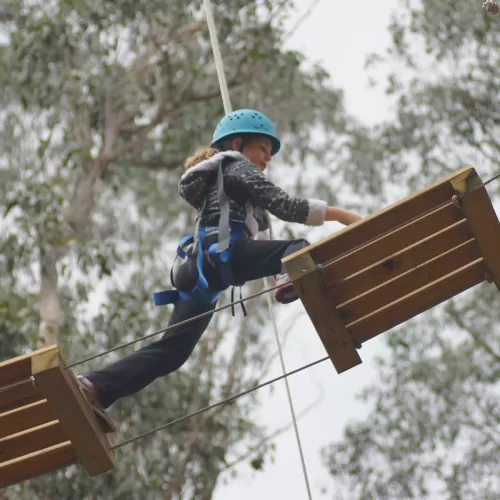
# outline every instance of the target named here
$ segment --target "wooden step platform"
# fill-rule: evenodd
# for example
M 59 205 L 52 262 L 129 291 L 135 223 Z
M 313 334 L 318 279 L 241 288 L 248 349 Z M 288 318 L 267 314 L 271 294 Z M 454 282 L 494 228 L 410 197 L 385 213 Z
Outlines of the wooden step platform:
M 357 350 L 362 343 L 485 280 L 494 282 L 500 291 L 500 225 L 486 190 L 473 167 L 465 167 L 448 177 L 284 259 L 283 263 L 338 373 L 345 371 L 362 362 Z
M 115 466 L 107 436 L 101 431 L 90 407 L 81 393 L 73 376 L 66 366 L 57 346 L 50 346 L 27 355 L 18 357 L 0 364 L 0 488 L 52 471 L 79 461 L 92 476 L 112 470 Z

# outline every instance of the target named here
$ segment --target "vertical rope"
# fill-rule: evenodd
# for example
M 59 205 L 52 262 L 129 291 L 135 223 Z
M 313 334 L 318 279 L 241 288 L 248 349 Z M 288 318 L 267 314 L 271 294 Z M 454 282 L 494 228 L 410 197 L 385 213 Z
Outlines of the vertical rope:
M 223 65 L 220 48 L 218 41 L 217 33 L 212 11 L 210 0 L 203 0 L 211 43 L 214 56 L 221 94 L 226 114 L 232 111 L 228 88 Z M 298 448 L 306 487 L 309 500 L 312 500 L 312 496 L 302 447 L 294 408 L 290 388 L 287 378 L 284 378 L 285 386 Z M 266 293 L 267 302 L 270 316 L 278 348 L 280 362 L 283 374 L 286 374 L 286 369 L 276 320 L 270 295 Z M 272 229 L 270 225 L 270 234 L 272 239 Z M 266 279 L 264 278 L 264 286 L 266 286 Z
M 308 499 L 312 500 L 312 495 L 307 470 L 302 446 L 295 412 L 294 408 L 288 378 L 283 378 L 287 394 L 288 401 L 295 435 L 299 452 L 304 479 L 308 495 Z M 268 307 L 278 348 L 279 357 L 282 370 L 282 373 L 286 373 L 286 368 L 283 355 L 276 319 L 270 294 L 268 293 L 266 296 Z M 269 227 L 270 238 L 273 238 L 271 223 Z M 266 285 L 266 278 L 264 278 L 264 282 Z
M 225 114 L 229 114 L 232 110 L 228 86 L 227 83 L 219 43 L 210 0 L 203 0 L 204 6 L 211 44 L 215 62 L 218 79 L 223 103 L 225 111 Z

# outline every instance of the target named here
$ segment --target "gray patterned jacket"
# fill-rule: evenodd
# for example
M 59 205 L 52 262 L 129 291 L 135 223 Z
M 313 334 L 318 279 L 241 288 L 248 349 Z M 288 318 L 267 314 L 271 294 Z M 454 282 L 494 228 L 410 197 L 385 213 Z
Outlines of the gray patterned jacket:
M 266 210 L 281 220 L 314 226 L 323 224 L 327 205 L 324 201 L 312 199 L 304 199 L 290 196 L 283 190 L 267 179 L 261 171 L 249 162 L 247 158 L 237 151 L 226 151 L 219 153 L 187 170 L 182 176 L 179 183 L 179 193 L 190 205 L 199 210 L 202 206 L 204 197 L 208 195 L 205 208 L 200 221 L 200 227 L 218 226 L 220 214 L 216 182 L 218 167 L 221 161 L 225 159 L 223 164 L 224 182 L 224 190 L 230 202 L 230 219 L 245 220 L 248 236 L 253 237 L 260 231 L 265 231 L 269 226 Z

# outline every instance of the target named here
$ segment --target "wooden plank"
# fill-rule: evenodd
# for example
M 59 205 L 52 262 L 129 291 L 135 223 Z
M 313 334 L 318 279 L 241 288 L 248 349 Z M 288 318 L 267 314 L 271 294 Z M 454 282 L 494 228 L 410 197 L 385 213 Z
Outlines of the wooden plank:
M 413 245 L 392 255 L 388 252 L 385 259 L 343 280 L 336 281 L 336 276 L 331 273 L 329 265 L 325 267 L 324 272 L 328 295 L 335 304 L 342 304 L 416 267 L 425 262 L 430 260 L 472 238 L 472 234 L 467 221 L 463 220 Z
M 464 182 L 455 181 L 454 185 L 461 198 L 460 201 L 461 208 L 468 221 L 479 246 L 487 269 L 497 288 L 500 292 L 500 224 L 487 192 L 477 173 L 473 171 Z
M 329 282 L 333 277 L 336 281 L 345 278 L 395 253 L 463 220 L 465 223 L 464 214 L 451 202 L 426 215 L 355 250 L 329 263 L 325 268 L 326 281 Z
M 477 260 L 430 284 L 356 321 L 347 325 L 347 330 L 355 341 L 364 342 L 386 331 L 432 307 L 478 284 L 484 280 L 486 268 L 482 258 Z
M 301 276 L 294 282 L 294 286 L 335 368 L 337 372 L 341 373 L 361 363 L 361 359 L 351 338 L 336 313 L 335 308 L 322 293 L 322 286 L 321 277 L 314 263 L 308 254 L 303 254 L 300 258 L 293 261 L 287 268 L 290 277 L 295 276 L 304 269 L 309 269 L 309 273 Z
M 324 263 L 338 257 L 348 251 L 352 251 L 360 245 L 369 242 L 387 232 L 395 229 L 415 218 L 422 216 L 429 211 L 436 208 L 450 200 L 456 193 L 454 185 L 469 176 L 474 169 L 470 167 L 464 167 L 455 173 L 381 210 L 343 229 L 337 233 L 305 248 L 283 259 L 284 263 L 299 257 L 302 253 L 308 253 L 316 263 Z
M 361 295 L 337 308 L 339 316 L 345 324 L 351 323 L 401 298 L 440 279 L 456 270 L 461 268 L 481 257 L 480 249 L 473 238 L 467 242 L 460 245 L 432 259 L 417 266 L 403 274 Z
M 54 471 L 60 468 L 76 462 L 76 454 L 71 442 L 67 441 L 46 449 L 23 456 L 4 463 L 0 464 L 0 488 L 8 486 L 45 473 Z
M 18 408 L 34 402 L 42 400 L 43 398 L 38 390 L 34 386 L 32 382 L 28 379 L 26 383 L 24 384 L 0 391 L 0 412 L 4 412 Z
M 67 436 L 72 442 L 78 456 L 90 475 L 96 475 L 112 470 L 115 466 L 107 437 L 100 429 L 91 409 L 81 393 L 73 374 L 66 369 L 66 365 L 56 346 L 52 351 L 36 354 L 32 358 L 32 371 L 38 387 L 59 420 Z
M 31 371 L 31 359 L 32 353 L 24 355 L 5 361 L 0 362 L 0 391 L 2 386 L 8 385 L 17 381 L 30 378 L 32 374 Z M 41 349 L 35 352 L 44 352 L 51 349 L 52 345 L 48 347 Z
M 56 420 L 56 418 L 53 412 L 50 408 L 46 400 L 41 400 L 4 413 L 0 413 L 0 438 L 2 438 L 51 421 Z
M 59 422 L 55 420 L 4 438 L 0 439 L 0 463 L 6 462 L 14 459 L 49 447 L 67 441 L 67 439 Z

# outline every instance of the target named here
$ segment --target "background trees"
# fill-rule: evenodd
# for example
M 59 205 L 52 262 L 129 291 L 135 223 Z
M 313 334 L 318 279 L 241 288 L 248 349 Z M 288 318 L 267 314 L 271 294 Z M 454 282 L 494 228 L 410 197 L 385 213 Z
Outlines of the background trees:
M 183 159 L 195 149 L 208 144 L 215 125 L 224 114 L 201 2 L 153 1 L 35 0 L 3 4 L 0 13 L 2 28 L 0 41 L 2 148 L 0 195 L 3 204 L 0 261 L 0 359 L 56 341 L 71 362 L 164 327 L 170 311 L 152 308 L 152 292 L 169 286 L 167 281 L 177 242 L 193 224 L 192 213 L 175 193 Z M 221 471 L 264 437 L 264 430 L 251 418 L 257 399 L 249 397 L 119 450 L 117 473 L 90 480 L 75 467 L 3 491 L 5 498 L 159 498 L 210 498 Z M 271 110 L 288 146 L 286 159 L 308 157 L 313 129 L 323 131 L 325 144 L 335 141 L 346 125 L 340 92 L 330 87 L 327 73 L 319 66 L 306 65 L 301 53 L 284 50 L 280 42 L 289 6 L 263 1 L 213 2 L 234 106 Z M 119 440 L 187 413 L 252 385 L 263 376 L 274 351 L 259 334 L 265 320 L 264 302 L 253 301 L 248 319 L 219 315 L 186 368 L 114 407 L 112 416 L 120 423 Z M 125 353 L 119 352 L 77 368 L 84 371 Z M 313 147 L 317 159 L 325 153 L 320 144 Z

